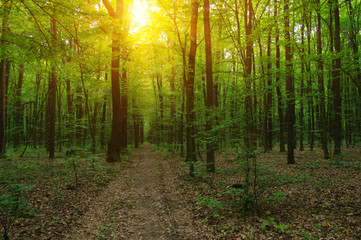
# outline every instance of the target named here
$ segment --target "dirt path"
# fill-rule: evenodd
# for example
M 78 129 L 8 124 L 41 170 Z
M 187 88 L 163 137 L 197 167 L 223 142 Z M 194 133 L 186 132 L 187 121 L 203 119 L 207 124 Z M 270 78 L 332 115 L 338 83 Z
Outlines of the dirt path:
M 175 165 L 176 163 L 165 160 L 151 149 L 151 145 L 145 145 L 140 149 L 136 150 L 131 158 L 133 162 L 131 167 L 123 170 L 120 177 L 109 185 L 96 199 L 92 200 L 89 210 L 73 227 L 69 234 L 67 234 L 67 239 L 184 239 L 207 239 L 208 237 L 203 234 L 199 234 L 192 220 L 192 209 L 189 208 L 191 199 L 185 197 L 184 190 L 180 185 L 178 177 L 179 166 Z

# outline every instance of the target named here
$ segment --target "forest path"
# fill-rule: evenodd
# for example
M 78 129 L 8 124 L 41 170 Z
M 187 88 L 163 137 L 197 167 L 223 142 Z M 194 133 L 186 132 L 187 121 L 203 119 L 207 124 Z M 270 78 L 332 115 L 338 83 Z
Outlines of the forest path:
M 124 169 L 120 172 L 120 176 L 114 181 L 90 203 L 89 211 L 83 215 L 83 217 L 76 222 L 71 231 L 67 236 L 68 239 L 178 239 L 206 239 L 198 235 L 192 220 L 191 199 L 185 198 L 184 189 L 180 186 L 179 175 L 179 164 L 172 160 L 166 160 L 161 156 L 153 151 L 150 144 L 145 144 L 141 148 L 136 150 L 131 157 L 132 166 Z

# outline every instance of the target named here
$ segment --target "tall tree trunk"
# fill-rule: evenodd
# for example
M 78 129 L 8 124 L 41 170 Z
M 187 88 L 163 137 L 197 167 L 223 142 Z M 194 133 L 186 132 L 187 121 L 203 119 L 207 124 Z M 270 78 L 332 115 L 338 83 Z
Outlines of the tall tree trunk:
M 120 53 L 121 55 L 120 46 L 120 35 L 119 31 L 123 24 L 123 10 L 124 0 L 116 0 L 116 10 L 115 12 L 108 0 L 102 0 L 105 7 L 106 7 L 109 14 L 113 19 L 112 51 L 111 70 L 112 101 L 113 110 L 112 113 L 112 126 L 110 139 L 108 143 L 107 160 L 109 162 L 116 162 L 120 161 L 121 148 L 123 147 L 122 144 L 124 145 L 124 139 L 121 135 L 121 130 L 124 125 L 123 115 L 120 115 L 125 112 L 121 107 L 120 75 Z
M 121 115 L 121 144 L 120 142 L 121 147 L 121 151 L 127 150 L 126 149 L 128 145 L 128 133 L 127 129 L 128 119 L 128 96 L 127 75 L 127 71 L 125 67 L 122 68 L 121 87 Z M 123 56 L 123 63 L 125 66 L 127 60 L 127 56 Z M 123 53 L 124 55 L 128 55 L 127 54 L 124 49 Z
M 56 119 L 56 103 L 57 87 L 56 70 L 55 63 L 52 63 L 51 74 L 50 73 L 49 84 L 49 89 L 48 116 L 48 146 L 49 158 L 54 158 L 55 156 L 55 139 L 56 135 L 55 131 Z M 51 19 L 51 29 L 53 37 L 54 42 L 55 44 L 56 40 L 57 28 L 55 19 Z
M 139 128 L 139 117 L 137 111 L 139 110 L 137 110 L 135 102 L 136 102 L 135 97 L 133 97 L 133 120 L 134 136 L 134 144 L 135 148 L 138 148 L 139 146 L 140 133 Z
M 59 85 L 57 89 L 57 114 L 58 120 L 57 133 L 58 145 L 58 151 L 61 152 L 62 150 L 63 143 L 62 134 L 62 120 L 61 107 L 62 103 L 61 100 L 62 94 L 61 89 L 61 85 Z
M 289 8 L 289 0 L 284 1 L 285 7 L 284 5 L 285 21 L 285 36 L 286 44 L 285 48 L 286 70 L 286 84 L 287 106 L 286 118 L 287 120 L 287 164 L 295 164 L 294 153 L 294 138 L 295 132 L 294 128 L 295 120 L 295 100 L 294 85 L 293 60 L 292 62 L 293 55 L 291 47 L 291 34 L 290 36 L 291 31 L 289 21 L 289 15 L 290 17 Z
M 299 119 L 300 117 L 299 124 L 299 143 L 300 141 L 299 151 L 304 151 L 304 98 L 305 86 L 304 82 L 305 76 L 305 48 L 304 37 L 305 27 L 304 20 L 305 16 L 306 15 L 302 16 L 301 35 L 301 77 L 300 96 L 300 100 L 301 98 L 300 104 Z
M 276 77 L 275 79 L 276 83 L 277 101 L 277 105 L 278 105 L 277 109 L 279 120 L 279 140 L 280 152 L 286 152 L 285 147 L 284 130 L 285 126 L 284 121 L 284 114 L 283 110 L 284 106 L 282 99 L 282 94 L 280 86 L 280 56 L 281 58 L 280 51 L 279 37 L 278 16 L 278 4 L 277 0 L 274 0 L 274 15 L 276 26 L 276 36 L 275 40 L 276 50 L 276 64 L 275 62 L 276 70 Z
M 170 113 L 170 125 L 168 143 L 174 146 L 172 151 L 174 151 L 175 137 L 176 114 L 176 109 L 175 90 L 175 83 L 176 75 L 175 68 L 173 65 L 171 69 L 170 88 Z M 174 60 L 174 58 L 169 55 L 169 62 L 173 62 Z
M 265 135 L 266 135 L 265 141 L 266 151 L 272 151 L 273 145 L 273 128 L 272 113 L 271 109 L 272 109 L 273 100 L 272 91 L 272 76 L 271 71 L 272 71 L 271 50 L 271 31 L 268 36 L 267 51 L 267 82 L 266 101 L 265 116 L 266 114 L 265 121 L 266 131 Z
M 106 120 L 107 106 L 107 99 L 105 95 L 104 97 L 102 109 L 101 127 L 100 140 L 100 144 L 103 149 L 105 146 L 105 131 L 106 127 L 105 129 Z
M 2 157 L 6 152 L 6 98 L 7 94 L 6 79 L 6 65 L 10 63 L 5 59 L 3 58 L 1 61 L 0 72 L 1 70 L 0 83 L 0 133 L 0 157 Z
M 76 90 L 76 143 L 79 147 L 82 143 L 82 139 L 83 119 L 84 113 L 83 115 L 82 97 L 82 90 L 80 86 L 78 86 Z
M 66 82 L 67 88 L 66 86 L 67 98 L 67 137 L 68 141 L 67 142 L 67 146 L 69 147 L 73 145 L 73 130 L 74 132 L 73 126 L 73 122 L 74 118 L 73 113 L 73 95 L 71 92 L 71 83 L 69 79 Z
M 156 81 L 157 81 L 158 95 L 159 102 L 160 118 L 160 138 L 160 142 L 163 143 L 165 135 L 164 136 L 165 131 L 164 120 L 164 108 L 163 91 L 163 80 L 161 74 L 157 74 Z
M 317 5 L 318 3 L 317 14 L 317 57 L 318 57 L 317 61 L 317 65 L 318 73 L 317 71 L 318 83 L 318 88 L 320 96 L 320 113 L 321 117 L 320 121 L 321 125 L 321 140 L 322 148 L 324 152 L 324 158 L 326 159 L 330 158 L 329 157 L 327 142 L 327 133 L 328 125 L 326 113 L 325 102 L 325 98 L 324 75 L 324 68 L 323 64 L 322 47 L 322 28 L 320 8 L 320 1 L 318 0 Z
M 197 0 L 192 0 L 191 29 L 191 38 L 190 43 L 188 71 L 188 76 L 186 84 L 186 118 L 187 124 L 186 129 L 187 151 L 186 160 L 190 165 L 190 175 L 193 176 L 194 174 L 194 164 L 196 160 L 195 137 L 195 129 L 194 124 L 195 120 L 194 105 L 194 92 L 195 70 L 195 64 L 197 45 L 197 34 L 198 12 L 199 4 Z
M 9 75 L 7 69 L 9 69 L 10 63 L 7 59 L 5 36 L 6 36 L 8 29 L 8 17 L 10 10 L 9 4 L 6 2 L 1 6 L 5 9 L 3 19 L 2 17 L 1 47 L 0 45 L 1 53 L 0 51 L 1 56 L 0 69 L 0 158 L 4 156 L 6 152 L 6 127 L 7 119 L 6 115 L 7 110 L 6 103 L 7 99 L 8 79 Z
M 336 155 L 341 154 L 342 136 L 341 113 L 342 115 L 341 103 L 342 99 L 341 98 L 341 78 L 340 74 L 341 68 L 341 56 L 340 54 L 341 50 L 340 27 L 339 9 L 338 4 L 338 0 L 334 0 L 333 10 L 334 14 L 335 28 L 335 34 L 334 39 L 335 49 L 337 56 L 334 62 L 333 71 L 333 78 L 334 110 L 335 114 L 334 123 L 335 138 L 334 153 Z
M 23 107 L 21 99 L 22 89 L 24 77 L 24 73 L 25 69 L 23 64 L 20 64 L 18 74 L 19 74 L 18 78 L 18 82 L 16 88 L 16 104 L 15 123 L 14 145 L 14 148 L 18 148 L 22 137 L 23 135 L 24 126 L 23 117 Z
M 209 0 L 204 0 L 203 14 L 204 18 L 204 26 L 205 44 L 206 66 L 207 93 L 207 97 L 206 104 L 207 109 L 206 116 L 207 114 L 206 125 L 206 131 L 208 134 L 212 134 L 212 117 L 213 119 L 212 109 L 214 105 L 214 90 L 213 77 L 212 54 L 211 29 L 210 26 L 210 17 L 209 15 L 210 11 L 210 7 Z M 215 170 L 214 147 L 214 143 L 213 136 L 209 136 L 209 140 L 208 140 L 206 145 L 207 153 L 207 168 L 206 168 L 208 172 L 214 172 Z
M 245 131 L 244 140 L 247 151 L 252 152 L 254 147 L 252 141 L 254 137 L 253 117 L 252 100 L 252 80 L 251 82 L 252 74 L 252 63 L 253 43 L 252 39 L 250 35 L 252 34 L 253 20 L 254 15 L 252 1 L 245 0 L 245 12 L 244 17 L 245 21 L 246 43 L 245 66 L 245 75 L 244 73 L 245 81 L 246 94 L 245 101 Z
M 116 162 L 120 161 L 121 147 L 121 112 L 120 89 L 120 84 L 119 82 L 120 78 L 119 74 L 120 58 L 119 56 L 120 52 L 120 45 L 117 34 L 114 33 L 112 47 L 112 57 L 111 68 L 112 102 L 112 126 L 110 139 L 108 143 L 107 162 Z

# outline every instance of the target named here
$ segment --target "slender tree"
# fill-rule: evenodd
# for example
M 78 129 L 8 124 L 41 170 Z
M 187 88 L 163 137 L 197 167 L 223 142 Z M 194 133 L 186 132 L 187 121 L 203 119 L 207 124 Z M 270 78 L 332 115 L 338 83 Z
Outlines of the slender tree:
M 204 0 L 203 12 L 204 20 L 205 47 L 206 63 L 206 79 L 207 84 L 206 103 L 207 111 L 206 130 L 209 135 L 212 131 L 212 114 L 211 112 L 214 105 L 214 90 L 213 77 L 212 54 L 212 43 L 211 39 L 210 16 L 209 18 L 210 11 L 210 7 L 209 0 Z M 207 151 L 207 172 L 215 172 L 214 146 L 213 139 L 210 135 L 206 145 Z
M 276 60 L 275 64 L 276 68 L 276 75 L 275 80 L 276 84 L 277 100 L 277 110 L 279 121 L 279 142 L 280 152 L 285 152 L 285 143 L 284 134 L 285 130 L 284 115 L 284 105 L 282 99 L 282 94 L 280 86 L 280 57 L 281 59 L 280 42 L 278 20 L 278 4 L 277 0 L 274 0 L 274 12 L 275 24 L 276 30 L 275 28 L 276 35 L 275 40 L 276 56 Z
M 112 99 L 112 127 L 110 139 L 108 143 L 107 162 L 116 162 L 120 161 L 121 147 L 121 125 L 122 121 L 121 116 L 122 109 L 121 108 L 121 103 L 120 78 L 120 63 L 121 45 L 120 41 L 121 37 L 121 29 L 123 21 L 123 10 L 124 0 L 116 0 L 116 9 L 115 11 L 108 0 L 103 0 L 103 3 L 106 8 L 109 14 L 113 18 L 112 49 L 111 72 Z
M 322 130 L 321 137 L 321 142 L 324 153 L 324 158 L 326 159 L 330 158 L 329 157 L 327 142 L 327 132 L 328 126 L 326 113 L 325 102 L 325 98 L 324 75 L 324 69 L 322 55 L 322 31 L 321 14 L 321 10 L 320 1 L 318 0 L 317 3 L 317 43 L 317 65 L 318 73 L 317 71 L 318 83 L 318 88 L 320 96 L 320 116 L 321 114 L 320 122 Z
M 286 44 L 285 48 L 286 68 L 286 83 L 287 105 L 287 110 L 286 114 L 287 124 L 287 164 L 295 164 L 294 153 L 294 137 L 295 129 L 294 131 L 295 117 L 295 101 L 294 86 L 293 63 L 292 61 L 293 55 L 291 47 L 291 32 L 289 18 L 290 14 L 289 5 L 289 0 L 284 0 L 285 26 L 285 34 Z
M 341 103 L 342 99 L 341 98 L 341 58 L 340 54 L 341 50 L 340 27 L 340 17 L 339 11 L 338 0 L 334 0 L 333 2 L 334 24 L 335 24 L 334 41 L 335 46 L 334 46 L 337 56 L 334 62 L 332 74 L 333 79 L 334 109 L 335 114 L 334 121 L 334 135 L 335 139 L 334 150 L 334 154 L 337 155 L 341 153 L 342 132 L 341 115 L 342 114 Z
M 2 19 L 1 43 L 1 48 L 0 46 L 1 51 L 0 76 L 0 157 L 2 157 L 6 152 L 6 114 L 7 110 L 6 106 L 8 85 L 9 71 L 10 62 L 8 61 L 6 49 L 6 40 L 5 38 L 7 34 L 8 30 L 8 17 L 10 10 L 10 2 L 5 2 L 3 6 L 4 10 L 4 15 Z
M 52 62 L 51 72 L 49 78 L 48 111 L 48 146 L 49 158 L 54 158 L 55 156 L 55 137 L 56 111 L 56 106 L 57 86 L 56 69 L 55 62 Z M 55 19 L 51 19 L 51 28 L 54 45 L 56 43 L 57 33 L 57 24 Z
M 187 124 L 186 129 L 186 133 L 187 151 L 186 160 L 190 165 L 190 175 L 193 176 L 194 174 L 194 164 L 196 160 L 195 136 L 195 129 L 194 125 L 195 121 L 194 104 L 194 92 L 195 70 L 195 65 L 197 46 L 197 34 L 198 12 L 199 4 L 197 0 L 192 0 L 191 21 L 190 46 L 188 62 L 188 76 L 186 84 L 186 120 Z

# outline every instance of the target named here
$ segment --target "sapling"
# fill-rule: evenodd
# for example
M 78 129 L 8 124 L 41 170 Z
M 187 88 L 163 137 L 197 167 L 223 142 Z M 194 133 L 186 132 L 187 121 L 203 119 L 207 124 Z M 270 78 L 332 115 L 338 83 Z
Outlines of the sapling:
M 11 184 L 0 197 L 0 223 L 3 228 L 4 232 L 3 239 L 5 240 L 9 240 L 9 232 L 16 218 L 27 215 L 32 215 L 32 213 L 28 212 L 27 209 L 28 202 L 24 200 L 23 191 L 27 190 L 35 186 L 34 185 L 28 186 L 21 184 Z

